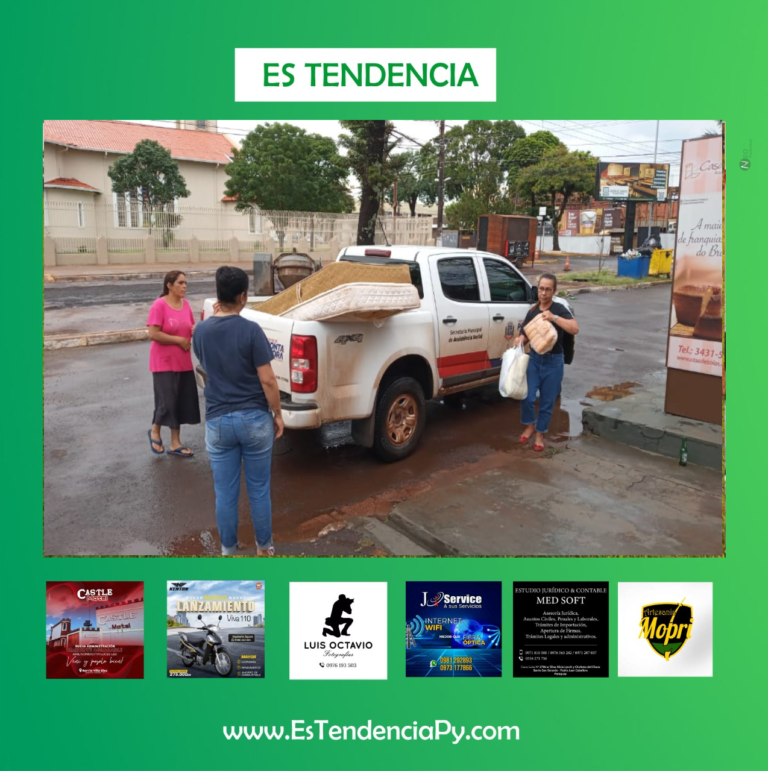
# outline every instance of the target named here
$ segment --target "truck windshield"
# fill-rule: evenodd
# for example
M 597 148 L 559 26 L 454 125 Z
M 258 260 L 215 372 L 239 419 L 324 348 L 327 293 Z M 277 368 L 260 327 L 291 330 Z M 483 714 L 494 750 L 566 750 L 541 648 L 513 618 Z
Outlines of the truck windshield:
M 367 264 L 382 265 L 386 265 L 399 264 L 408 266 L 410 273 L 411 283 L 417 288 L 420 299 L 423 299 L 424 295 L 420 267 L 418 263 L 406 260 L 398 260 L 385 257 L 363 256 L 345 255 L 341 257 L 341 261 Z

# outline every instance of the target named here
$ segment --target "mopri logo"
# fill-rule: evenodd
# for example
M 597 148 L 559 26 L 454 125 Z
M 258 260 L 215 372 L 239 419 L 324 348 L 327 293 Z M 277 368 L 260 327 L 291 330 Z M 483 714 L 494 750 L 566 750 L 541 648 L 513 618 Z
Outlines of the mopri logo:
M 681 651 L 687 640 L 691 638 L 693 619 L 693 611 L 691 606 L 684 604 L 685 598 L 679 603 L 657 603 L 643 606 L 641 620 L 639 624 L 641 631 L 639 636 L 646 639 L 652 650 L 667 661 Z

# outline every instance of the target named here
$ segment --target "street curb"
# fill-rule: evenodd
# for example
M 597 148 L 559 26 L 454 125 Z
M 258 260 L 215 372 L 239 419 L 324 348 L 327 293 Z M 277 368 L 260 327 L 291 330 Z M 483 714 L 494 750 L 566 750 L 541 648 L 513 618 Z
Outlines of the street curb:
M 148 332 L 146 328 L 130 330 L 122 330 L 111 332 L 101 332 L 77 335 L 55 335 L 45 336 L 43 342 L 44 350 L 54 350 L 117 343 L 139 341 L 148 339 Z
M 658 286 L 665 286 L 671 284 L 672 279 L 653 282 L 645 282 L 637 284 L 610 286 L 588 286 L 580 288 L 570 287 L 561 290 L 573 295 L 591 293 L 601 293 L 615 291 L 641 289 L 645 289 Z M 564 282 L 568 279 L 562 279 Z
M 579 259 L 581 258 L 594 259 L 599 259 L 601 258 L 605 260 L 616 259 L 619 255 L 607 255 L 595 253 L 576 253 L 563 251 L 561 252 L 551 252 L 540 251 L 539 255 L 550 257 L 560 257 L 564 258 L 567 257 Z
M 394 529 L 400 532 L 411 541 L 435 556 L 466 556 L 454 546 L 399 512 L 397 506 L 388 515 L 387 523 Z
M 378 547 L 392 556 L 404 557 L 415 556 L 435 556 L 432 552 L 425 549 L 423 545 L 413 540 L 400 529 L 396 529 L 386 522 L 370 517 L 356 517 L 348 520 L 347 525 L 356 532 L 368 536 Z
M 686 438 L 689 463 L 709 468 L 720 473 L 723 467 L 723 447 L 721 443 L 706 440 L 674 428 L 657 428 L 622 418 L 602 414 L 599 407 L 586 407 L 582 414 L 582 421 L 585 432 L 622 444 L 675 459 L 679 458 L 682 439 Z

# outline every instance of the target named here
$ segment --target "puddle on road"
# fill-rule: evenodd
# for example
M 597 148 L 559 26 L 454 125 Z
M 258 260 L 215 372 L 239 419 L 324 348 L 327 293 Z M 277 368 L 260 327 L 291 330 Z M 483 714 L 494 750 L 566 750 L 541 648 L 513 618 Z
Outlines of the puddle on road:
M 445 404 L 436 399 L 427 403 L 427 427 L 420 445 L 412 456 L 400 463 L 386 464 L 377 460 L 372 452 L 352 443 L 350 422 L 329 425 L 318 430 L 288 432 L 275 446 L 272 476 L 273 521 L 274 538 L 278 544 L 312 544 L 324 530 L 335 529 L 352 517 L 386 517 L 398 503 L 489 469 L 509 465 L 511 455 L 532 460 L 544 457 L 517 441 L 522 429 L 519 403 L 501 397 L 496 389 L 488 389 Z M 564 448 L 567 442 L 581 433 L 581 408 L 576 400 L 564 400 L 556 404 L 547 443 L 554 448 Z M 209 537 L 204 544 L 196 533 L 164 545 L 163 552 L 173 554 L 216 554 L 216 546 Z M 240 502 L 240 538 L 243 543 L 254 543 L 246 492 L 243 485 Z M 206 495 L 213 521 L 212 489 Z
M 608 402 L 627 397 L 634 394 L 633 388 L 641 384 L 634 382 L 626 382 L 610 386 L 595 386 L 591 391 L 587 392 L 586 396 L 601 401 Z

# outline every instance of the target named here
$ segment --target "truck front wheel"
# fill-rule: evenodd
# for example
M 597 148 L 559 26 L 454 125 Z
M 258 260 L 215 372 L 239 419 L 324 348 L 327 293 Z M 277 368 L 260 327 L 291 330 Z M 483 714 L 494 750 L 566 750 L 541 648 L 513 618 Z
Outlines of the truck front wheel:
M 425 399 L 422 387 L 413 377 L 399 377 L 386 386 L 377 403 L 373 447 L 378 457 L 385 462 L 395 462 L 408 457 L 415 449 L 423 432 L 425 423 Z

